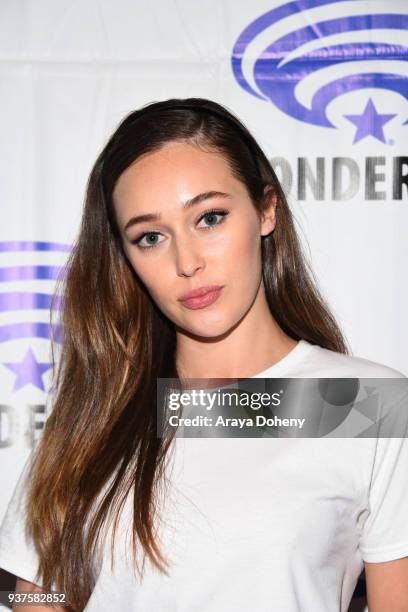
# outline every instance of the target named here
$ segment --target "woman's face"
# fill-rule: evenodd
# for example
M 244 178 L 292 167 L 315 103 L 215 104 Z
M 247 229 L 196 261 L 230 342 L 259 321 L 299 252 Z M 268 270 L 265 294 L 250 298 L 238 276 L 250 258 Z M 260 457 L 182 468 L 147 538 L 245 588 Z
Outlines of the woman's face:
M 183 143 L 170 143 L 160 150 L 142 156 L 122 173 L 115 186 L 113 197 L 117 220 L 128 259 L 160 310 L 179 328 L 197 336 L 211 338 L 226 333 L 243 318 L 255 301 L 262 281 L 261 236 L 269 234 L 275 226 L 275 198 L 261 222 L 244 185 L 234 177 L 224 157 L 220 153 L 205 152 L 192 145 Z M 208 285 L 223 286 L 215 302 L 200 308 L 189 308 L 178 298 L 187 292 Z M 187 207 L 183 206 L 186 201 L 208 192 L 220 193 L 201 200 Z M 141 215 L 158 215 L 156 220 L 136 220 Z

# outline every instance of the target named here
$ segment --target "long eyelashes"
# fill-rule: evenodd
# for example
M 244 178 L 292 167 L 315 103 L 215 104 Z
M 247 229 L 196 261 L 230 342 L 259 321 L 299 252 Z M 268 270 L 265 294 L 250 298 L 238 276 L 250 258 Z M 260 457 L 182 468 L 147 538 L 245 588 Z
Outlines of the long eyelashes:
M 199 229 L 209 230 L 218 227 L 222 223 L 223 223 L 226 217 L 230 212 L 226 210 L 216 209 L 212 209 L 202 214 L 198 220 L 199 221 L 206 217 L 213 215 L 218 215 L 222 217 L 215 225 L 205 226 Z M 158 243 L 147 245 L 141 245 L 142 239 L 146 236 L 155 235 L 159 235 L 161 232 L 152 231 L 150 232 L 146 232 L 142 234 L 136 239 L 131 242 L 132 244 L 136 244 L 139 249 L 144 250 L 150 249 L 156 247 Z

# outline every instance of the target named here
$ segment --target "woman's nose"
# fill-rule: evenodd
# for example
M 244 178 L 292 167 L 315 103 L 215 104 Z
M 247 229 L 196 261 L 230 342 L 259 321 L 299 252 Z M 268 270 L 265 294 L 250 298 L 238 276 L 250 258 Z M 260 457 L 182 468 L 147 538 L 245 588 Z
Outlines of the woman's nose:
M 200 242 L 192 237 L 187 238 L 184 236 L 174 240 L 175 259 L 176 271 L 179 276 L 191 276 L 199 269 L 204 267 L 204 257 L 202 252 L 203 246 L 198 243 Z

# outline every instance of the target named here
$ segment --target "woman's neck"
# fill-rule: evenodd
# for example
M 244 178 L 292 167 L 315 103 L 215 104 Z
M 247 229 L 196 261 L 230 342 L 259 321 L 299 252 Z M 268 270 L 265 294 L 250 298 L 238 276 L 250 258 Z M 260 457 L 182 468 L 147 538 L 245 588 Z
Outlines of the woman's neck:
M 262 371 L 273 365 L 285 357 L 296 345 L 297 341 L 286 335 L 276 322 L 269 309 L 264 294 L 260 292 L 251 308 L 246 314 L 236 325 L 221 336 L 209 338 L 202 338 L 177 330 L 176 363 L 179 375 L 183 378 L 242 378 L 249 377 Z

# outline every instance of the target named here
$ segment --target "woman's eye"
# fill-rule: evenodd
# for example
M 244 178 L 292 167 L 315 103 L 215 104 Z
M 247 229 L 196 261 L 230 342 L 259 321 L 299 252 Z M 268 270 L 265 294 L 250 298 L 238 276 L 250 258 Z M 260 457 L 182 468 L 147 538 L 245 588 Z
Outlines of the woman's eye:
M 211 220 L 209 225 L 205 226 L 207 230 L 218 225 L 223 222 L 224 218 L 229 214 L 228 211 L 218 210 L 212 210 L 205 213 L 200 217 L 200 222 L 201 220 L 202 219 L 207 218 L 207 220 Z M 218 216 L 220 216 L 221 220 L 217 222 L 213 223 L 213 219 Z
M 143 249 L 147 249 L 155 247 L 158 243 L 157 239 L 159 235 L 159 232 L 148 232 L 143 234 L 140 237 L 134 241 L 132 241 L 132 244 L 136 244 L 139 248 Z M 146 238 L 147 240 L 147 244 L 142 244 L 142 240 Z M 151 239 L 153 236 L 154 240 L 152 241 Z
M 229 211 L 223 210 L 212 210 L 206 212 L 199 217 L 199 221 L 206 218 L 209 225 L 205 225 L 200 228 L 202 229 L 211 229 L 221 224 L 229 213 Z M 159 244 L 158 237 L 160 234 L 160 232 L 152 231 L 143 234 L 138 238 L 131 242 L 135 244 L 142 250 L 150 249 L 155 247 Z M 218 222 L 216 218 L 218 216 L 222 218 Z M 146 243 L 144 245 L 142 241 L 146 239 Z

